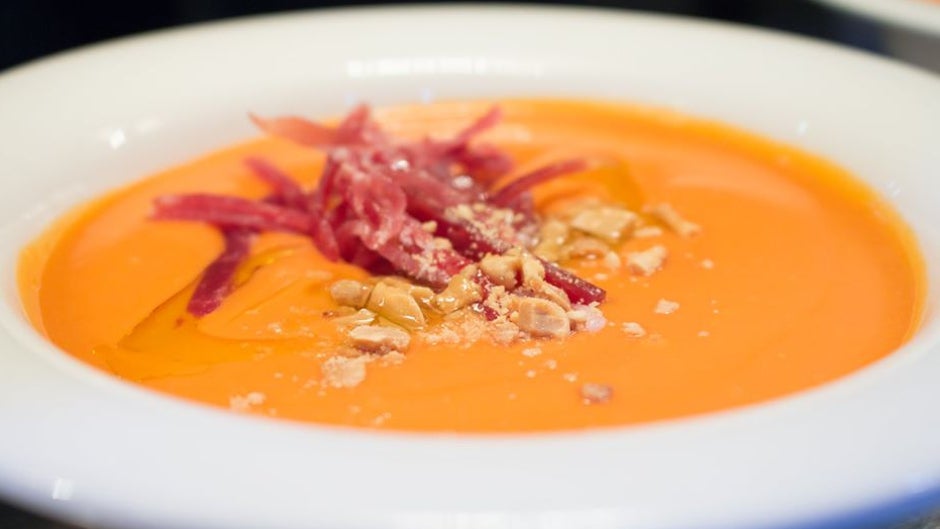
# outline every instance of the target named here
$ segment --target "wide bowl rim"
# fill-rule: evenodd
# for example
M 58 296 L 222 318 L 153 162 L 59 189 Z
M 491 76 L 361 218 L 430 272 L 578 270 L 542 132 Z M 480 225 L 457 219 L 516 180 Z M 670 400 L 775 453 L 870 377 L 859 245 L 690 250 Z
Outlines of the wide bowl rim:
M 372 18 L 408 13 L 428 17 L 469 16 L 489 20 L 504 17 L 521 17 L 536 13 L 543 19 L 537 22 L 588 26 L 613 17 L 626 25 L 646 24 L 659 31 L 717 31 L 739 41 L 776 46 L 791 53 L 810 50 L 831 58 L 850 57 L 912 84 L 937 82 L 915 70 L 801 38 L 734 26 L 659 15 L 629 14 L 579 8 L 457 6 L 453 7 L 425 7 L 401 6 L 392 8 L 352 8 L 250 18 L 156 32 L 81 49 L 7 71 L 0 80 L 0 95 L 9 92 L 12 78 L 19 84 L 63 66 L 90 61 L 124 47 L 149 48 L 177 38 L 198 39 L 198 34 L 207 32 L 224 36 L 250 26 L 263 33 L 329 19 Z M 202 422 L 230 433 L 243 433 L 255 440 L 270 441 L 281 437 L 286 446 L 317 439 L 336 439 L 374 449 L 411 451 L 410 443 L 419 442 L 441 457 L 452 450 L 474 456 L 489 453 L 517 457 L 519 437 L 482 439 L 455 437 L 397 435 L 383 436 L 326 429 L 319 431 L 293 425 L 273 424 L 212 412 L 156 397 L 96 373 L 63 357 L 40 367 L 34 366 L 20 374 L 55 372 L 58 377 L 81 376 L 90 400 L 100 403 L 100 397 L 119 395 L 135 400 L 132 406 L 184 418 L 189 429 Z M 183 510 L 149 522 L 145 516 L 156 513 L 125 493 L 126 504 L 114 506 L 122 494 L 104 489 L 93 499 L 67 498 L 65 503 L 49 503 L 46 481 L 37 481 L 40 472 L 24 467 L 25 461 L 12 461 L 0 450 L 0 489 L 14 500 L 59 517 L 75 520 L 91 519 L 110 528 L 126 522 L 145 527 L 200 521 L 197 505 L 184 505 Z M 544 454 L 576 444 L 608 453 L 627 436 L 639 444 L 667 440 L 678 431 L 719 431 L 732 422 L 744 422 L 737 434 L 753 429 L 770 410 L 783 416 L 793 413 L 789 398 L 742 410 L 647 427 L 526 437 L 525 442 Z M 854 522 L 916 509 L 940 497 L 940 460 L 932 457 L 930 470 L 904 495 L 882 496 L 883 505 L 866 504 L 854 509 L 809 510 L 786 519 L 766 520 L 767 527 L 798 521 L 836 527 Z M 570 513 L 556 512 L 557 520 L 586 522 L 598 527 L 630 527 L 648 523 L 658 527 L 673 527 L 661 511 L 668 507 L 651 503 L 644 512 L 620 512 L 605 505 L 592 505 L 590 498 L 579 498 L 580 505 Z M 899 369 L 913 360 L 899 355 L 868 371 L 794 399 L 804 408 L 829 396 L 847 393 L 846 387 L 876 378 L 884 369 Z M 470 527 L 535 527 L 546 522 L 535 513 L 510 506 L 494 511 L 503 515 L 496 526 L 492 517 L 467 518 Z M 7 304 L 0 308 L 0 320 L 17 341 L 37 351 L 53 352 L 30 330 L 16 323 L 15 308 Z M 389 512 L 355 516 L 324 512 L 318 522 L 337 527 L 364 527 Z M 441 511 L 428 518 L 413 518 L 414 513 L 403 512 L 393 523 L 400 525 L 438 522 L 461 511 L 443 501 Z M 937 349 L 938 329 L 932 329 L 926 338 L 904 349 Z M 34 409 L 0 406 L 0 416 L 28 423 L 23 413 Z M 732 517 L 702 521 L 703 526 L 728 526 L 748 519 Z M 71 477 L 60 477 L 53 483 L 53 501 L 57 488 L 71 489 Z M 285 516 L 272 520 L 272 527 L 290 527 L 295 518 Z M 70 423 L 64 422 L 34 431 L 50 435 Z M 212 524 L 240 522 L 224 516 L 212 519 Z M 486 476 L 476 476 L 472 483 L 483 484 Z M 108 418 L 127 417 L 125 409 Z M 527 481 L 526 475 L 512 475 L 513 479 Z M 19 444 L 0 445 L 22 450 Z M 154 463 L 144 463 L 155 472 Z M 413 459 L 420 454 L 408 452 Z M 66 421 L 60 416 L 51 420 Z

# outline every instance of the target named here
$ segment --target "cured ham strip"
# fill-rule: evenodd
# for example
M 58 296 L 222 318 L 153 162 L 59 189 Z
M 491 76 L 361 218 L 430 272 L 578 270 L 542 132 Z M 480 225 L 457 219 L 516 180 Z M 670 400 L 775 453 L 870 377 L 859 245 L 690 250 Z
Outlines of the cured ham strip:
M 233 288 L 233 279 L 238 268 L 242 261 L 248 256 L 253 232 L 243 228 L 230 228 L 223 230 L 225 245 L 223 252 L 207 267 L 196 287 L 187 307 L 188 312 L 198 317 L 211 313 L 218 307 Z

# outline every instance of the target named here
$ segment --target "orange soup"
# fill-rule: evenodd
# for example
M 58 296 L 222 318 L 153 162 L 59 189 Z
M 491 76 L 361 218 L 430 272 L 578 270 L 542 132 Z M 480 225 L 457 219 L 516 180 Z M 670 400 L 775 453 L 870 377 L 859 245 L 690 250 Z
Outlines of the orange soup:
M 573 326 L 599 311 L 602 323 L 584 332 L 530 333 L 525 340 L 494 340 L 437 312 L 406 330 L 407 348 L 393 345 L 401 333 L 394 319 L 368 303 L 337 302 L 337 285 L 399 286 L 400 280 L 375 283 L 374 275 L 341 259 L 329 261 L 305 235 L 264 230 L 250 242 L 250 252 L 234 271 L 234 287 L 213 311 L 195 316 L 186 309 L 200 276 L 226 246 L 219 230 L 203 222 L 152 219 L 155 200 L 171 195 L 206 193 L 260 199 L 271 190 L 245 163 L 246 158 L 266 160 L 309 189 L 324 169 L 324 152 L 282 138 L 266 137 L 227 148 L 145 179 L 70 214 L 22 252 L 20 271 L 21 294 L 30 320 L 57 347 L 94 367 L 159 392 L 246 413 L 315 423 L 404 430 L 464 432 L 525 432 L 633 424 L 692 415 L 763 401 L 831 381 L 888 355 L 913 334 L 920 315 L 925 280 L 913 237 L 886 202 L 837 167 L 812 155 L 718 124 L 671 113 L 604 103 L 551 100 L 515 100 L 500 103 L 504 120 L 472 140 L 504 149 L 515 161 L 507 180 L 558 160 L 576 158 L 590 163 L 533 188 L 534 214 L 578 235 L 554 259 L 563 268 L 607 291 L 603 302 L 565 307 Z M 459 102 L 381 109 L 374 114 L 388 133 L 400 138 L 447 137 L 485 113 L 491 102 Z M 348 323 L 360 316 L 385 323 L 393 346 L 361 356 L 348 355 Z M 595 218 L 597 209 L 614 208 L 613 216 Z M 545 223 L 532 245 L 545 243 Z M 442 286 L 422 291 L 439 296 Z M 580 213 L 564 213 L 579 203 Z

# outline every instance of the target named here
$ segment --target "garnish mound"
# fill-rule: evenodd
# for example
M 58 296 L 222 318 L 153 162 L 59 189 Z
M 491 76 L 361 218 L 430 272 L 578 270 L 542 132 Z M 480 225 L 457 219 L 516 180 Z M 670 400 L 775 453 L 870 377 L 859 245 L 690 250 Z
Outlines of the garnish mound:
M 495 107 L 452 138 L 399 141 L 387 135 L 371 117 L 367 106 L 359 106 L 334 128 L 295 117 L 271 119 L 251 117 L 263 131 L 327 153 L 326 161 L 316 185 L 308 190 L 266 160 L 251 158 L 245 162 L 270 189 L 270 194 L 258 200 L 207 194 L 160 196 L 155 203 L 154 219 L 200 221 L 216 226 L 225 239 L 224 251 L 203 271 L 186 308 L 197 319 L 216 310 L 233 288 L 239 268 L 249 256 L 254 235 L 270 230 L 306 235 L 325 258 L 355 265 L 373 274 L 366 280 L 339 279 L 328 290 L 338 309 L 324 312 L 343 333 L 345 342 L 336 353 L 331 385 L 344 388 L 362 379 L 366 361 L 403 354 L 415 338 L 431 345 L 442 343 L 470 345 L 485 337 L 500 345 L 529 340 L 563 339 L 576 332 L 597 332 L 609 324 L 599 308 L 606 291 L 557 264 L 572 259 L 595 261 L 613 272 L 622 268 L 624 259 L 615 247 L 639 231 L 659 229 L 642 216 L 622 206 L 592 198 L 568 201 L 562 210 L 536 211 L 532 189 L 555 178 L 589 172 L 592 168 L 583 158 L 557 161 L 520 175 L 514 173 L 512 160 L 504 150 L 473 139 L 500 121 L 500 110 Z M 626 268 L 636 275 L 649 276 L 663 267 L 669 253 L 660 245 L 626 255 Z M 665 204 L 648 213 L 676 231 L 690 236 L 699 229 Z

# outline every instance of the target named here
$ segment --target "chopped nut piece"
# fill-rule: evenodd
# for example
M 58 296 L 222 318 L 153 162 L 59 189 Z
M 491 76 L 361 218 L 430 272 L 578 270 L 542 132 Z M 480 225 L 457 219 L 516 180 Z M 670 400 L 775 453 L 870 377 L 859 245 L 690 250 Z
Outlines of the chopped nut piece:
M 254 406 L 262 405 L 266 399 L 266 394 L 259 392 L 251 392 L 243 396 L 236 395 L 229 398 L 230 409 L 242 412 L 250 410 Z
M 611 243 L 616 243 L 632 228 L 638 218 L 637 214 L 624 209 L 612 207 L 596 207 L 582 211 L 571 219 L 570 224 L 573 228 Z
M 462 271 L 453 277 L 446 288 L 432 299 L 432 304 L 436 309 L 445 314 L 449 314 L 482 300 L 482 292 L 479 284 L 472 280 L 478 269 L 474 266 L 470 265 L 461 270 Z
M 657 314 L 669 315 L 676 311 L 681 305 L 677 302 L 664 299 L 659 299 L 653 312 Z
M 534 294 L 538 297 L 552 302 L 558 305 L 567 311 L 571 309 L 571 301 L 567 294 L 560 288 L 545 282 L 544 282 L 534 290 Z
M 593 383 L 584 383 L 580 389 L 580 394 L 585 405 L 596 404 L 601 404 L 609 402 L 613 395 L 613 390 L 609 385 Z
M 509 289 L 515 288 L 517 284 L 517 277 L 521 264 L 519 255 L 487 255 L 479 263 L 480 269 L 485 275 L 495 283 Z
M 661 269 L 668 255 L 667 249 L 661 245 L 656 245 L 646 250 L 638 252 L 630 252 L 627 256 L 627 265 L 632 272 L 640 275 L 649 276 Z
M 366 373 L 366 369 L 365 364 L 371 360 L 368 356 L 363 355 L 355 357 L 334 356 L 327 359 L 321 366 L 321 371 L 323 379 L 326 385 L 336 388 L 349 388 L 357 386 L 365 379 Z
M 610 247 L 605 243 L 599 239 L 587 236 L 578 238 L 567 244 L 563 249 L 563 258 L 584 258 L 601 259 L 611 252 Z
M 351 330 L 348 335 L 351 340 L 354 347 L 362 351 L 372 353 L 383 354 L 392 351 L 402 352 L 406 350 L 409 344 L 411 339 L 409 334 L 403 330 L 395 327 L 371 326 L 360 326 Z
M 661 236 L 663 234 L 663 230 L 657 226 L 643 226 L 635 229 L 632 235 L 636 238 L 649 238 Z
M 374 286 L 365 307 L 396 324 L 408 328 L 419 328 L 425 326 L 425 317 L 418 303 L 407 291 L 385 282 L 380 282 Z
M 363 308 L 367 302 L 371 288 L 369 286 L 354 280 L 344 279 L 334 282 L 330 287 L 330 294 L 334 301 L 341 305 L 356 308 Z
M 382 367 L 393 365 L 399 365 L 404 362 L 406 358 L 404 354 L 396 351 L 391 351 L 378 358 L 379 365 L 384 366 Z
M 354 313 L 334 318 L 333 322 L 342 326 L 354 327 L 371 324 L 375 321 L 376 317 L 375 313 L 367 309 L 360 309 Z
M 537 290 L 541 289 L 544 285 L 545 269 L 541 262 L 533 256 L 529 254 L 522 254 L 520 258 L 520 269 L 523 286 L 530 289 Z
M 606 254 L 603 259 L 605 266 L 612 270 L 617 270 L 621 268 L 622 262 L 620 256 L 615 252 L 611 251 Z
M 700 226 L 683 218 L 670 204 L 662 203 L 649 208 L 650 213 L 676 233 L 683 237 L 689 237 L 697 234 L 701 232 Z
M 563 338 L 570 333 L 570 323 L 564 309 L 559 305 L 543 299 L 537 298 L 525 297 L 518 299 L 515 307 L 519 314 L 515 322 L 521 330 L 537 337 Z
M 432 300 L 435 295 L 434 291 L 431 288 L 423 286 L 414 285 L 407 291 L 421 306 L 430 308 L 432 305 Z
M 598 332 L 607 325 L 607 321 L 602 312 L 596 307 L 588 305 L 576 305 L 573 309 L 567 313 L 573 329 L 578 331 Z
M 566 242 L 570 234 L 570 230 L 567 224 L 557 219 L 549 219 L 542 223 L 539 232 L 539 242 L 533 251 L 538 256 L 549 261 L 556 261 L 563 257 L 562 248 Z
M 543 352 L 539 347 L 532 347 L 528 348 L 522 350 L 522 355 L 531 358 L 538 356 Z
M 381 282 L 394 286 L 406 292 L 414 298 L 422 307 L 431 308 L 432 299 L 436 293 L 431 288 L 421 285 L 417 285 L 398 277 L 390 276 L 382 279 Z
M 624 332 L 629 336 L 635 338 L 640 338 L 646 336 L 647 332 L 639 323 L 635 322 L 624 322 L 621 327 Z
M 436 232 L 438 225 L 436 221 L 428 221 L 421 224 L 421 228 L 426 232 L 432 234 Z

